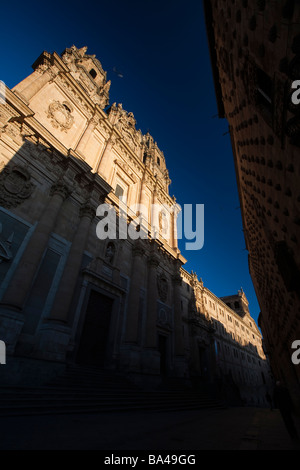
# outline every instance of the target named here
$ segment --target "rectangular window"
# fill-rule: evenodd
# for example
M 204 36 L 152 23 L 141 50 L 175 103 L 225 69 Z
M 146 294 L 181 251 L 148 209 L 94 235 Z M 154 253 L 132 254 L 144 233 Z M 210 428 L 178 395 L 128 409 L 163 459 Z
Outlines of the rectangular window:
M 124 191 L 122 187 L 118 184 L 116 186 L 115 193 L 116 197 L 120 199 L 122 199 L 124 195 Z

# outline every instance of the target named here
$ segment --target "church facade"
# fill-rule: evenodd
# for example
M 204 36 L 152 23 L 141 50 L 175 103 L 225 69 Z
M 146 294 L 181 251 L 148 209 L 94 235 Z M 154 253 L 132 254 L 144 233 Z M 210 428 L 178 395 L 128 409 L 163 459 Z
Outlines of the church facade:
M 0 339 L 6 343 L 8 378 L 10 364 L 31 363 L 54 370 L 70 363 L 108 368 L 126 373 L 137 382 L 157 384 L 165 377 L 216 384 L 228 377 L 237 385 L 244 401 L 255 402 L 259 393 L 259 403 L 263 403 L 269 376 L 268 365 L 261 346 L 261 335 L 249 312 L 247 300 L 242 290 L 235 296 L 219 299 L 206 288 L 196 274 L 185 271 L 183 267 L 186 261 L 178 249 L 177 220 L 179 209 L 175 199 L 169 195 L 170 178 L 164 155 L 150 134 L 143 135 L 136 127 L 134 115 L 115 103 L 108 107 L 110 84 L 100 62 L 84 48 L 72 46 L 60 54 L 43 52 L 33 65 L 33 73 L 12 89 L 5 88 L 5 102 L 0 105 L 0 229 Z M 21 376 L 15 373 L 12 383 L 16 383 Z M 107 221 L 114 221 L 112 230 Z

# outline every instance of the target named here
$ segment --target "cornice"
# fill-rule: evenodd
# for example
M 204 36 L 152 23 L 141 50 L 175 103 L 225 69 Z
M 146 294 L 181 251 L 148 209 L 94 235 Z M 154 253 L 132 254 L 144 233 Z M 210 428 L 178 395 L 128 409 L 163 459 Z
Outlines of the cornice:
M 34 116 L 34 111 L 25 103 L 24 102 L 15 92 L 11 91 L 11 89 L 6 86 L 5 87 L 5 93 L 6 93 L 5 97 L 6 101 L 11 107 L 25 118 L 26 117 Z

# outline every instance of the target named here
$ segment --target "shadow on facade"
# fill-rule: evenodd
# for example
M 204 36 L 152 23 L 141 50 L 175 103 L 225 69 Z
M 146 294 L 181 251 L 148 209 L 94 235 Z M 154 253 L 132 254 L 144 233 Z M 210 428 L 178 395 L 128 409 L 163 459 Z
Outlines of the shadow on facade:
M 269 402 L 266 398 L 267 393 L 272 396 L 274 381 L 270 374 L 267 361 L 259 356 L 258 348 L 249 342 L 242 344 L 234 335 L 226 330 L 223 323 L 211 318 L 206 314 L 204 304 L 202 313 L 197 306 L 197 299 L 192 292 L 189 308 L 187 321 L 190 327 L 191 346 L 190 357 L 190 368 L 192 381 L 195 387 L 205 390 L 217 398 L 225 400 L 229 405 L 242 406 L 268 406 Z
M 126 240 L 99 240 L 96 236 L 96 209 L 112 189 L 101 177 L 92 173 L 89 166 L 72 155 L 64 156 L 49 146 L 23 138 L 25 142 L 7 165 L 1 165 L 0 184 L 1 261 L 0 266 L 0 338 L 6 342 L 8 357 L 6 369 L 1 368 L 2 378 L 12 384 L 31 385 L 35 383 L 43 383 L 64 372 L 66 364 L 77 364 L 84 367 L 102 367 L 125 373 L 132 361 L 140 361 L 145 351 L 144 344 L 148 341 L 152 346 L 145 375 L 151 376 L 151 368 L 154 363 L 162 385 L 171 385 L 176 358 L 175 331 L 184 331 L 184 352 L 181 360 L 187 363 L 186 371 L 182 372 L 183 382 L 223 400 L 232 405 L 263 405 L 267 383 L 263 370 L 258 363 L 258 352 L 251 344 L 243 346 L 225 331 L 221 322 L 213 321 L 204 313 L 199 312 L 194 291 L 191 287 L 187 315 L 183 317 L 183 324 L 178 326 L 174 318 L 176 305 L 166 301 L 168 280 L 156 257 L 159 249 L 159 242 L 136 240 L 130 278 L 122 275 L 122 263 L 129 262 L 124 253 L 129 248 Z M 148 299 L 145 289 L 141 289 L 141 268 L 146 253 L 152 270 L 148 272 Z M 146 305 L 152 304 L 151 315 L 145 315 Z M 126 358 L 119 352 L 123 343 L 126 347 Z M 150 283 L 151 272 L 155 279 L 154 283 Z M 173 275 L 181 275 L 179 268 Z M 160 275 L 157 289 L 156 276 Z M 158 290 L 163 301 L 158 300 Z M 181 286 L 177 283 L 174 292 Z M 153 330 L 150 336 L 150 325 Z
M 39 367 L 39 374 L 47 376 L 52 367 L 50 363 L 57 363 L 60 371 L 59 363 L 65 353 L 74 357 L 74 352 L 67 351 L 67 342 L 75 343 L 76 339 L 71 337 L 71 326 L 79 323 L 80 312 L 78 306 L 83 304 L 83 288 L 90 290 L 88 277 L 97 277 L 91 262 L 100 264 L 111 284 L 110 296 L 102 298 L 103 309 L 114 313 L 119 306 L 112 304 L 117 295 L 121 298 L 124 293 L 113 260 L 116 253 L 111 254 L 110 250 L 115 248 L 114 244 L 110 245 L 106 242 L 101 244 L 94 233 L 96 209 L 111 189 L 109 185 L 97 175 L 91 173 L 90 167 L 70 154 L 65 156 L 31 136 L 21 144 L 21 136 L 11 130 L 10 135 L 19 146 L 18 151 L 6 165 L 2 162 L 0 178 L 0 249 L 0 308 L 1 314 L 0 335 L 6 343 L 8 357 L 31 358 L 45 359 L 43 367 Z M 109 338 L 111 324 L 98 325 L 105 339 Z M 16 371 L 12 364 L 11 371 L 12 375 L 23 377 L 21 360 Z M 103 358 L 106 352 L 105 347 L 101 352 Z M 97 289 L 101 298 L 101 288 Z M 5 372 L 9 374 L 9 364 Z M 109 347 L 107 339 L 104 346 Z M 84 353 L 88 354 L 87 346 Z
M 6 369 L 0 368 L 4 379 L 13 385 L 29 385 L 42 383 L 63 372 L 67 364 L 76 364 L 86 368 L 93 367 L 110 369 L 124 373 L 130 368 L 135 375 L 153 376 L 158 374 L 159 381 L 174 373 L 175 364 L 174 337 L 175 330 L 169 281 L 159 255 L 161 242 L 145 239 L 133 241 L 123 240 L 99 240 L 96 235 L 96 228 L 99 218 L 95 217 L 97 207 L 103 202 L 112 189 L 99 175 L 92 173 L 89 166 L 70 152 L 65 156 L 31 136 L 21 144 L 19 135 L 15 132 L 14 137 L 19 144 L 19 150 L 1 170 L 0 183 L 1 262 L 0 267 L 0 337 L 7 345 L 8 361 Z M 147 270 L 148 298 L 142 283 L 144 274 L 143 269 Z M 148 357 L 140 364 L 145 355 L 145 343 Z M 136 223 L 137 232 L 143 229 Z

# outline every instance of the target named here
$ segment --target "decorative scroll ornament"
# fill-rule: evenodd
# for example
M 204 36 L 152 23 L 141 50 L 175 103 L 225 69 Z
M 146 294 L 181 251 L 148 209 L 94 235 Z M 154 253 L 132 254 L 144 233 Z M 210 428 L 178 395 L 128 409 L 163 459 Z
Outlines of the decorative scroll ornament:
M 33 191 L 34 186 L 31 181 L 31 177 L 28 171 L 24 168 L 18 165 L 10 168 L 8 167 L 4 168 L 1 173 L 0 178 L 0 205 L 7 208 L 15 207 L 26 199 L 30 197 Z
M 74 118 L 71 114 L 73 110 L 71 104 L 65 101 L 63 102 L 55 101 L 50 104 L 48 108 L 47 117 L 51 120 L 51 124 L 56 128 L 60 129 L 62 131 L 67 132 L 72 126 L 74 122 Z

